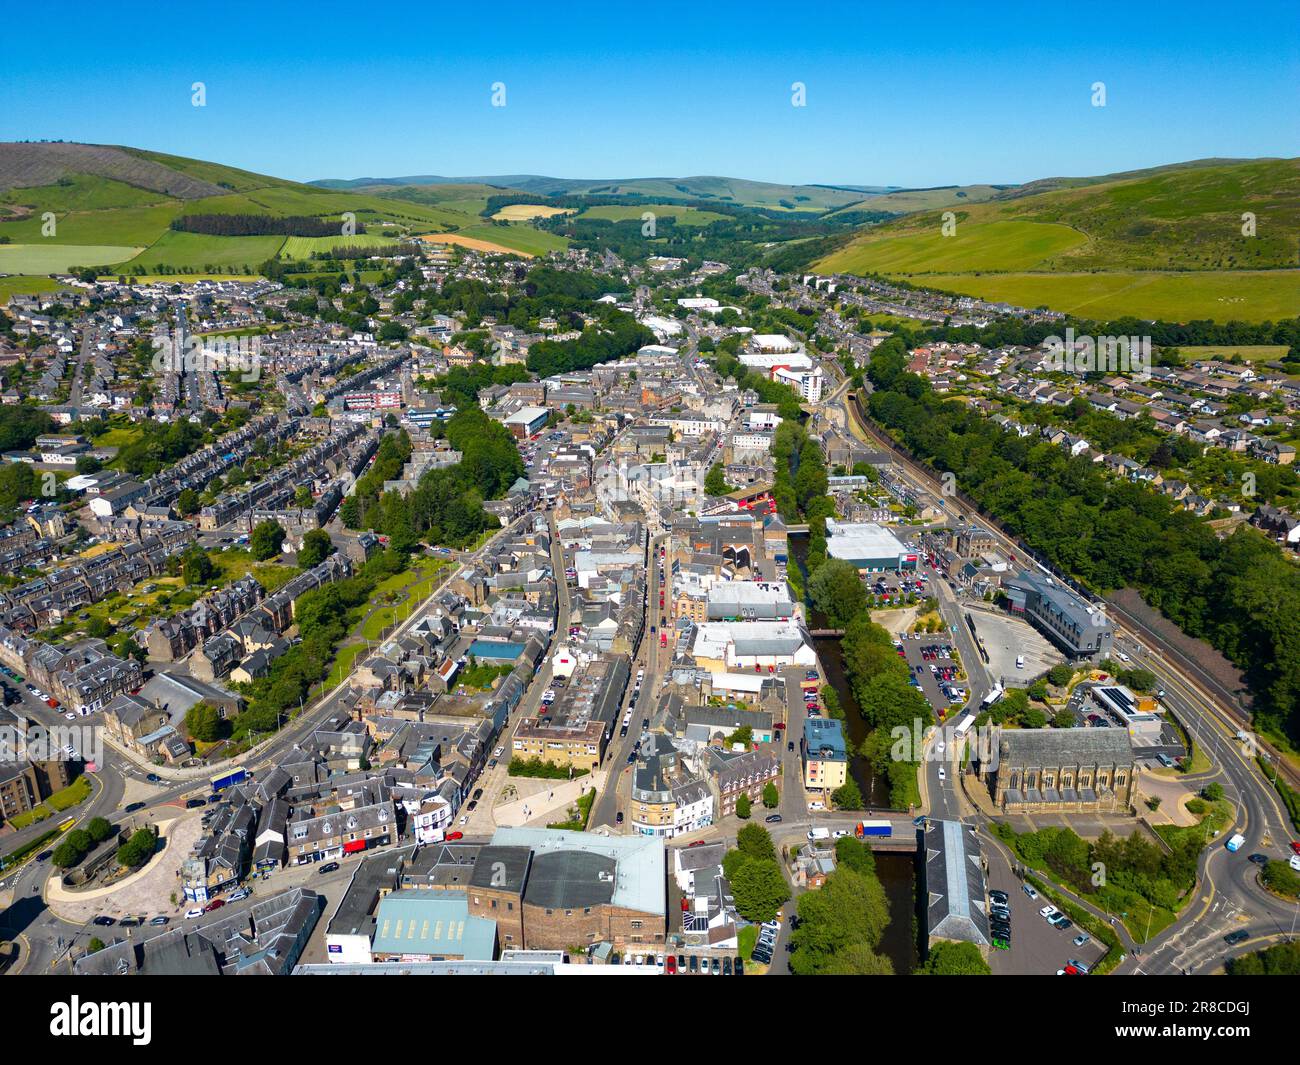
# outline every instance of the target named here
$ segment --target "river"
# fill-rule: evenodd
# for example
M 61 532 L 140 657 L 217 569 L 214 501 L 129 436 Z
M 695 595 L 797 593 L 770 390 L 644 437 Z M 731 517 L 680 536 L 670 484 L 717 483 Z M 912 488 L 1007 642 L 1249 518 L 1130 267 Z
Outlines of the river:
M 907 854 L 875 852 L 876 871 L 889 900 L 890 920 L 878 949 L 892 961 L 896 974 L 909 974 L 916 968 L 918 957 L 918 929 L 921 923 L 916 894 L 916 857 Z M 853 754 L 850 761 L 850 775 L 857 782 L 868 805 L 882 809 L 889 808 L 887 779 L 873 771 L 871 764 L 857 752 L 869 731 L 846 678 L 839 637 L 814 637 L 814 645 L 821 665 L 822 677 L 837 691 L 844 714 L 844 725 Z M 789 558 L 797 564 L 807 586 L 806 560 L 808 540 L 806 535 L 792 533 L 789 537 Z M 805 602 L 809 628 L 830 628 L 823 615 Z

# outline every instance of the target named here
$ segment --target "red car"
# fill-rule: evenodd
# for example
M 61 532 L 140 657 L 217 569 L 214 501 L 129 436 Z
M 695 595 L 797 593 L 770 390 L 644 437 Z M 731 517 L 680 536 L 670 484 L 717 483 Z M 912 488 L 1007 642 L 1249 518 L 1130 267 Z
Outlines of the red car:
M 1292 841 L 1290 844 L 1291 849 L 1295 854 L 1300 855 L 1300 841 Z
M 463 838 L 463 833 L 459 831 L 453 831 L 446 834 L 445 839 L 447 841 L 455 841 Z
M 226 900 L 219 898 L 213 900 L 205 906 L 204 911 L 205 913 L 214 911 L 224 906 Z
M 702 839 L 701 840 L 697 840 L 689 844 L 689 847 L 695 847 L 705 845 L 707 841 Z
M 674 955 L 669 954 L 666 959 L 665 966 L 665 973 L 670 975 L 677 973 L 676 959 Z

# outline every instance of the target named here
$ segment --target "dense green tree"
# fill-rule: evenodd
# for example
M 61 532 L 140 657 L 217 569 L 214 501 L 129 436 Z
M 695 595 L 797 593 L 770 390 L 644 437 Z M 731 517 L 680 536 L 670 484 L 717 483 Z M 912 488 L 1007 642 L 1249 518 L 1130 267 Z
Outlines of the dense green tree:
M 746 857 L 761 860 L 776 860 L 776 849 L 769 832 L 764 826 L 757 824 L 749 824 L 742 827 L 737 834 L 737 851 Z
M 808 589 L 814 605 L 825 615 L 829 624 L 835 628 L 843 628 L 853 619 L 867 610 L 867 593 L 856 567 L 850 562 L 840 559 L 829 559 L 820 566 L 810 578 Z
M 187 732 L 195 741 L 207 743 L 213 742 L 220 738 L 223 723 L 217 708 L 206 702 L 198 702 L 185 713 L 184 724 Z
M 713 464 L 707 474 L 704 485 L 705 492 L 711 496 L 720 496 L 727 495 L 736 489 L 727 483 L 725 477 L 725 470 L 721 462 Z
M 266 560 L 279 556 L 285 537 L 285 531 L 276 521 L 266 520 L 255 526 L 251 533 L 249 546 L 253 557 L 258 560 Z
M 304 535 L 302 548 L 297 552 L 297 559 L 301 568 L 308 569 L 314 567 L 327 558 L 334 550 L 332 541 L 328 533 L 322 529 L 314 529 L 309 531 Z
M 776 912 L 790 897 L 790 890 L 777 862 L 752 859 L 747 859 L 736 866 L 734 874 L 728 876 L 738 912 L 748 920 L 755 922 L 772 920 Z
M 967 942 L 939 942 L 932 947 L 926 960 L 919 972 L 924 975 L 991 975 L 991 969 L 975 945 Z
M 860 810 L 864 808 L 863 796 L 857 783 L 849 778 L 845 783 L 833 791 L 832 798 L 835 808 L 843 810 Z

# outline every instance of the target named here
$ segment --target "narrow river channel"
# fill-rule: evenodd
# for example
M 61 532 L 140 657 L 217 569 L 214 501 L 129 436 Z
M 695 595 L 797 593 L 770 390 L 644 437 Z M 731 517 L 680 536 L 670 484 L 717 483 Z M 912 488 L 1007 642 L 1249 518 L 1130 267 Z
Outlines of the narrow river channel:
M 890 921 L 880 945 L 880 951 L 891 959 L 896 974 L 912 973 L 917 964 L 917 931 L 920 918 L 916 896 L 916 858 L 905 854 L 877 852 L 875 856 L 876 869 L 889 901 Z M 835 688 L 844 712 L 844 724 L 850 747 L 854 752 L 859 750 L 868 730 L 845 675 L 839 637 L 814 637 L 814 645 L 820 661 L 823 679 Z M 888 782 L 874 771 L 867 760 L 855 752 L 850 761 L 850 775 L 857 782 L 868 805 L 880 809 L 888 807 Z M 807 586 L 806 560 L 809 540 L 805 534 L 790 534 L 789 539 L 789 557 L 797 564 Z M 805 602 L 809 629 L 830 627 L 822 615 Z

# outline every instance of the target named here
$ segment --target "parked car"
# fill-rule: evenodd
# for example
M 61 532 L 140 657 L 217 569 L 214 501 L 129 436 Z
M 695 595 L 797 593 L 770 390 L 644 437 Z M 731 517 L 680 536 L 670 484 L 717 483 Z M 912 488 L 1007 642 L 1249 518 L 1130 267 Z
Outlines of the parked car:
M 160 915 L 153 918 L 149 921 L 150 925 L 159 927 L 167 925 L 169 922 L 169 917 L 164 915 Z
M 1008 893 L 999 889 L 993 889 L 988 892 L 990 900 L 995 903 L 1009 904 L 1009 897 Z
M 203 912 L 210 912 L 222 908 L 226 903 L 224 899 L 218 898 L 208 903 Z
M 463 834 L 459 831 L 453 831 L 447 833 L 444 838 L 448 842 L 459 840 L 463 838 Z
M 113 926 L 116 922 L 114 918 L 104 915 L 94 916 L 92 924 L 103 927 Z
M 240 888 L 229 896 L 229 901 L 234 902 L 249 898 L 253 892 L 246 888 Z
M 772 814 L 765 817 L 765 823 L 773 824 L 782 822 L 782 816 L 779 814 Z
M 1038 911 L 1042 917 L 1049 920 L 1055 916 L 1059 915 L 1059 911 L 1052 905 L 1046 905 Z
M 185 805 L 186 809 L 194 809 L 202 807 L 206 805 L 206 801 L 202 798 L 192 798 L 187 800 Z
M 1073 946 L 1080 947 L 1090 942 L 1090 937 L 1085 933 L 1081 933 L 1072 940 Z
M 1032 900 L 1037 900 L 1039 896 L 1037 891 L 1030 884 L 1023 884 L 1022 887 L 1023 892 Z
M 195 907 L 197 908 L 192 908 L 185 913 L 184 918 L 185 920 L 201 917 L 205 911 L 203 907 Z
M 340 867 L 338 862 L 332 861 L 326 863 L 320 867 L 319 872 L 321 874 L 327 874 L 338 870 Z
M 622 811 L 618 811 L 616 814 L 616 824 L 619 825 L 623 824 L 624 820 L 624 815 Z

